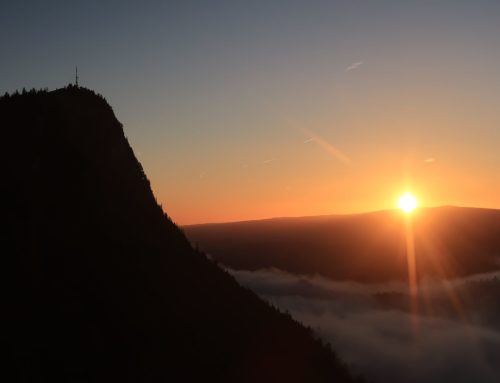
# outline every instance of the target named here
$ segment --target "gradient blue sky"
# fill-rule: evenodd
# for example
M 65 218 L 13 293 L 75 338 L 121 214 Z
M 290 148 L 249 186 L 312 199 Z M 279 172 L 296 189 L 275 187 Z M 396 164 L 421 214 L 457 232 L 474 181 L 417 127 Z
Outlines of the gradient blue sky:
M 33 87 L 59 88 L 74 80 L 74 64 L 78 65 L 82 85 L 102 93 L 113 107 L 165 210 L 180 224 L 280 216 L 358 212 L 392 207 L 398 194 L 408 188 L 418 195 L 423 205 L 449 204 L 500 208 L 500 2 L 492 0 L 465 1 L 451 0 L 247 1 L 80 1 L 0 2 L 0 92 Z

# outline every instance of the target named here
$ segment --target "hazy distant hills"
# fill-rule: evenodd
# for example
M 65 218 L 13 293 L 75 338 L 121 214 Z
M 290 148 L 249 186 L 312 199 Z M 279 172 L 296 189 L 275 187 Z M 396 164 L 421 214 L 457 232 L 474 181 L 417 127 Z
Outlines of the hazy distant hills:
M 187 236 L 220 263 L 235 269 L 254 270 L 273 267 L 299 274 L 320 274 L 334 279 L 376 282 L 407 279 L 406 238 L 406 217 L 401 211 L 382 211 L 356 215 L 285 218 L 217 224 L 192 225 L 183 228 Z M 500 269 L 500 210 L 450 207 L 416 209 L 410 218 L 414 239 L 418 273 L 419 277 L 450 278 L 492 271 Z
M 72 86 L 52 92 L 33 91 L 0 97 L 2 188 L 0 202 L 2 217 L 0 236 L 2 251 L 1 279 L 3 327 L 0 331 L 2 349 L 7 352 L 0 375 L 1 380 L 12 382 L 202 382 L 352 382 L 350 375 L 331 350 L 313 337 L 312 332 L 265 303 L 192 247 L 180 229 L 173 224 L 156 202 L 148 180 L 134 154 L 112 109 L 102 97 L 89 90 Z

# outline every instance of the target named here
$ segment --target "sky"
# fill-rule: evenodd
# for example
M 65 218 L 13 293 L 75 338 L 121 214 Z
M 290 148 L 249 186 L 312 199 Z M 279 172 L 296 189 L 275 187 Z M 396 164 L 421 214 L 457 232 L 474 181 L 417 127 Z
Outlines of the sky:
M 113 108 L 165 211 L 179 224 L 230 221 L 270 217 L 353 213 L 393 208 L 399 194 L 410 189 L 424 206 L 452 205 L 500 208 L 500 3 L 496 0 L 462 0 L 228 1 L 0 1 L 0 92 L 33 87 L 55 89 L 74 81 L 74 67 L 78 65 L 80 84 L 104 95 Z

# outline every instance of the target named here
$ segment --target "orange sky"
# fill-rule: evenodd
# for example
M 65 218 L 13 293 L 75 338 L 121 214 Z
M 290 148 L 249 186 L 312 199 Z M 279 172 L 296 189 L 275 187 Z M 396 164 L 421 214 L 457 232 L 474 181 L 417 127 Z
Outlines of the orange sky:
M 454 7 L 416 2 L 400 4 L 382 1 L 379 5 L 385 12 L 378 12 L 371 6 L 344 5 L 340 17 L 338 5 L 312 7 L 297 13 L 292 8 L 284 11 L 279 29 L 272 21 L 249 18 L 246 31 L 233 24 L 224 26 L 224 32 L 208 45 L 219 49 L 209 65 L 200 65 L 195 82 L 190 77 L 173 89 L 158 89 L 154 95 L 145 97 L 142 113 L 124 112 L 125 128 L 152 182 L 156 195 L 170 216 L 180 224 L 242 220 L 281 216 L 352 213 L 394 208 L 399 194 L 411 189 L 422 206 L 453 205 L 500 208 L 500 114 L 497 109 L 500 104 L 500 23 L 497 6 L 487 2 Z M 194 76 L 187 67 L 177 75 Z M 253 20 L 263 29 L 254 30 Z
M 356 114 L 343 116 L 346 120 L 339 130 L 366 125 L 367 129 L 352 137 L 335 139 L 336 133 L 325 117 L 321 122 L 301 123 L 307 130 L 291 128 L 289 120 L 284 119 L 280 128 L 263 143 L 235 142 L 227 141 L 200 153 L 196 151 L 178 162 L 181 166 L 172 170 L 163 164 L 177 163 L 174 158 L 157 159 L 149 169 L 156 194 L 169 214 L 179 223 L 219 222 L 281 216 L 293 216 L 363 212 L 394 207 L 398 196 L 406 190 L 412 191 L 424 206 L 453 205 L 491 207 L 499 207 L 500 178 L 496 174 L 499 159 L 494 151 L 482 151 L 488 144 L 475 135 L 473 128 L 464 116 L 447 116 L 447 109 L 428 117 L 428 111 L 400 111 L 392 101 L 393 108 L 373 117 L 368 111 L 363 119 Z M 489 122 L 482 111 L 484 126 L 494 126 L 499 118 L 491 112 Z M 459 134 L 452 134 L 451 129 L 461 129 Z M 419 125 L 427 127 L 419 132 Z M 434 129 L 440 129 L 426 137 Z M 455 109 L 465 108 L 457 105 Z
M 394 208 L 399 195 L 406 190 L 413 191 L 422 206 L 452 205 L 500 208 L 500 157 L 496 148 L 500 118 L 495 103 L 482 103 L 481 96 L 476 93 L 457 95 L 453 83 L 441 89 L 417 80 L 403 96 L 398 89 L 369 88 L 369 93 L 361 91 L 367 86 L 360 81 L 352 85 L 350 78 L 344 78 L 345 87 L 359 87 L 356 95 L 338 88 L 333 92 L 324 92 L 321 105 L 315 106 L 314 114 L 287 110 L 287 114 L 276 111 L 241 119 L 226 122 L 233 127 L 222 134 L 213 124 L 223 122 L 217 119 L 209 122 L 192 137 L 173 137 L 175 149 L 141 157 L 159 199 L 168 213 L 180 224 L 242 220 L 268 217 L 350 213 Z M 169 133 L 159 139 L 164 140 L 171 149 Z M 343 72 L 342 76 L 347 77 L 352 74 Z
M 208 2 L 159 2 L 145 6 L 141 2 L 120 5 L 84 3 L 59 6 L 57 14 L 44 4 L 34 4 L 30 13 L 14 1 L 0 16 L 2 46 L 6 53 L 0 62 L 0 87 L 1 92 L 34 87 L 58 88 L 73 80 L 74 64 L 78 64 L 81 85 L 102 93 L 114 109 L 166 212 L 179 224 L 252 219 L 267 217 L 361 212 L 394 207 L 399 194 L 410 188 L 419 198 L 421 205 L 457 205 L 500 208 L 500 1 L 343 0 L 298 2 L 278 0 L 257 2 L 222 1 Z M 20 35 L 17 20 L 25 20 Z

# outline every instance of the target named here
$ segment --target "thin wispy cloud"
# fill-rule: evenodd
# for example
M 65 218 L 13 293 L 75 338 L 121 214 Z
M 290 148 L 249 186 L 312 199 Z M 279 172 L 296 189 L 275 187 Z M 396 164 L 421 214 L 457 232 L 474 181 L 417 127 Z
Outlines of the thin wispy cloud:
M 296 122 L 288 119 L 288 122 L 290 127 L 301 131 L 308 138 L 303 141 L 304 145 L 308 143 L 313 142 L 317 143 L 319 146 L 333 157 L 342 163 L 348 165 L 352 160 L 344 153 L 339 149 L 318 134 L 309 129 L 302 126 Z
M 437 160 L 435 158 L 431 157 L 424 159 L 424 162 L 427 163 L 433 163 Z
M 267 159 L 263 161 L 262 160 L 262 164 L 269 164 L 277 160 L 275 159 L 277 158 L 269 158 L 271 159 Z
M 354 70 L 358 68 L 362 65 L 363 65 L 363 61 L 357 61 L 359 62 L 355 62 L 350 65 L 346 68 L 346 71 L 349 71 Z
M 311 137 L 310 139 L 318 144 L 319 146 L 333 157 L 342 163 L 347 165 L 351 162 L 350 158 L 344 153 L 339 149 L 322 137 L 314 132 L 306 128 L 301 128 L 303 132 L 307 135 Z

